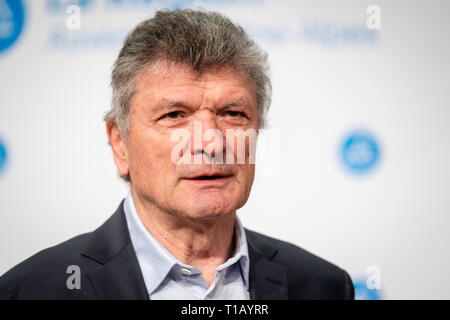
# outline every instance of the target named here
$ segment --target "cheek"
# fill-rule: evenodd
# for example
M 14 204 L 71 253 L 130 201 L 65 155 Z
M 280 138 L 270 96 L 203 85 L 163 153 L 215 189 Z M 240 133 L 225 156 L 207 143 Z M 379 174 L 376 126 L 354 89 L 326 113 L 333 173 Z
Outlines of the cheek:
M 233 191 L 235 198 L 238 202 L 238 207 L 242 207 L 247 201 L 250 195 L 254 177 L 254 165 L 240 165 L 239 172 L 238 184 Z
M 236 133 L 233 137 L 229 136 L 226 136 L 227 147 L 232 147 L 234 159 L 235 163 L 240 164 L 249 164 L 254 165 L 255 163 L 256 152 L 257 138 L 257 132 L 254 128 L 250 128 L 245 131 L 236 131 Z
M 171 155 L 172 143 L 169 135 L 168 139 L 165 135 L 145 134 L 147 135 L 141 134 L 139 135 L 134 135 L 130 141 L 132 141 L 129 147 L 129 154 L 130 170 L 134 171 L 135 174 L 146 176 L 150 175 L 154 178 L 156 178 L 160 175 L 164 176 L 167 170 L 167 168 L 172 166 Z
M 253 183 L 255 171 L 255 166 L 253 165 L 245 164 L 243 165 L 239 165 L 239 168 L 238 181 L 241 191 L 245 190 L 249 191 Z

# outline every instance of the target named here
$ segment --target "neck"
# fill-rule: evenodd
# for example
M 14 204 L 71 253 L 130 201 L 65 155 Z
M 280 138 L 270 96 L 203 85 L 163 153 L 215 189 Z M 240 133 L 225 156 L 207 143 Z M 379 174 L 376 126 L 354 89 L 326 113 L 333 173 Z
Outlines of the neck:
M 216 268 L 223 263 L 231 256 L 234 249 L 234 238 L 235 212 L 213 219 L 191 218 L 182 216 L 164 211 L 145 199 L 140 198 L 138 194 L 132 190 L 132 194 L 138 216 L 149 233 L 174 256 L 183 263 L 195 267 L 201 271 L 206 282 L 209 286 L 214 278 Z

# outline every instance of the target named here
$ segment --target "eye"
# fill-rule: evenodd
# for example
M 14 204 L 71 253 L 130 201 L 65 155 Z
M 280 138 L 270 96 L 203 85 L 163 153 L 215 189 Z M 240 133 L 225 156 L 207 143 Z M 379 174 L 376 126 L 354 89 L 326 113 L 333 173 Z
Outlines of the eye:
M 183 112 L 179 111 L 173 111 L 171 112 L 170 112 L 164 115 L 162 118 L 176 119 L 181 117 L 183 116 Z
M 245 113 L 238 111 L 233 110 L 229 110 L 225 112 L 226 115 L 232 117 L 244 117 L 246 116 Z

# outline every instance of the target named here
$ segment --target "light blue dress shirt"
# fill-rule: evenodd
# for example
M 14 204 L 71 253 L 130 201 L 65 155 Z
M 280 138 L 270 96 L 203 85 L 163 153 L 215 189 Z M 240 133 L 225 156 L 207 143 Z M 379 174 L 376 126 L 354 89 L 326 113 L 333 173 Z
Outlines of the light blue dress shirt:
M 181 262 L 168 251 L 148 232 L 138 216 L 132 196 L 130 191 L 124 202 L 124 210 L 131 239 L 150 299 L 159 300 L 216 299 L 231 300 L 249 300 L 248 286 L 249 270 L 249 260 L 247 242 L 244 229 L 238 217 L 236 215 L 235 231 L 236 239 L 235 252 L 226 262 L 216 268 L 215 277 L 209 288 L 199 269 Z

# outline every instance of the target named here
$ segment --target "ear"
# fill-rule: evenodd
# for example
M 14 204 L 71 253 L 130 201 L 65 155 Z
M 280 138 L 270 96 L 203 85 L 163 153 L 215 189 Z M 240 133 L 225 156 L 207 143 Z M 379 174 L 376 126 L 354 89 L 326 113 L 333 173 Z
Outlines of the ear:
M 126 145 L 124 140 L 121 136 L 116 124 L 112 121 L 106 121 L 106 129 L 108 140 L 112 150 L 115 163 L 120 175 L 125 176 L 129 173 L 128 159 Z

